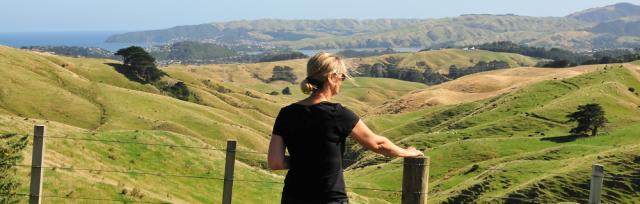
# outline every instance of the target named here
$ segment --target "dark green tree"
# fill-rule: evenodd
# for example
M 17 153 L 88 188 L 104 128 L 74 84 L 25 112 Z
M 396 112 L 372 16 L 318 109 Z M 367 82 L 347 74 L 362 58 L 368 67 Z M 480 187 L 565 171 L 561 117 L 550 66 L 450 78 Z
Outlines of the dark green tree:
M 291 95 L 291 91 L 289 87 L 286 87 L 281 91 L 283 95 Z
M 291 83 L 295 83 L 296 79 L 297 81 L 297 77 L 293 72 L 293 68 L 288 66 L 275 66 L 273 69 L 272 78 L 271 76 L 271 81 L 281 80 L 290 82 Z
M 174 95 L 176 98 L 187 101 L 189 99 L 190 93 L 189 89 L 188 88 L 184 82 L 177 82 L 171 87 L 170 88 L 170 93 Z
M 591 136 L 596 136 L 599 128 L 604 126 L 607 121 L 605 117 L 605 113 L 601 106 L 595 103 L 578 106 L 577 111 L 567 115 L 569 122 L 578 122 L 577 127 L 570 130 L 570 133 L 580 135 L 586 134 L 586 132 L 591 131 Z
M 149 83 L 157 81 L 166 74 L 159 69 L 158 69 L 155 63 L 155 59 L 141 47 L 132 46 L 130 47 L 121 49 L 116 52 L 115 55 L 123 57 L 123 64 L 128 68 L 125 74 L 129 75 L 133 75 L 133 77 L 144 83 Z
M 27 142 L 27 137 L 11 133 L 9 134 L 0 134 L 0 203 L 17 203 L 18 199 L 15 193 L 20 184 L 17 178 L 15 166 L 18 162 L 22 160 L 22 150 L 26 148 Z

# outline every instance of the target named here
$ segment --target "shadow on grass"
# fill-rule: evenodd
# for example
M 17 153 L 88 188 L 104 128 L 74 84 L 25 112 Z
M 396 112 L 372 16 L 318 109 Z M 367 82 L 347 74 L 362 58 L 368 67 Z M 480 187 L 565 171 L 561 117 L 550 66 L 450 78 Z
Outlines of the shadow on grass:
M 134 81 L 143 84 L 148 84 L 140 78 L 134 73 L 126 66 L 122 64 L 114 63 L 104 63 L 114 68 L 116 71 L 120 73 L 127 78 L 132 81 Z
M 568 135 L 564 136 L 560 136 L 550 137 L 541 138 L 540 141 L 550 141 L 558 143 L 562 143 L 571 142 L 576 140 L 580 138 L 586 137 L 587 136 L 579 135 Z

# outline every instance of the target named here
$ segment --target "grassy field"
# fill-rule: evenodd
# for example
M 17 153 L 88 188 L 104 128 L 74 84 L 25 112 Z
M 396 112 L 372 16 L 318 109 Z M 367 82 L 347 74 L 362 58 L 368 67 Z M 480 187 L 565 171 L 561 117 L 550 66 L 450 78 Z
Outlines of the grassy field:
M 281 107 L 304 98 L 297 84 L 282 81 L 266 82 L 274 65 L 291 66 L 299 80 L 304 76 L 304 60 L 249 64 L 188 66 L 173 65 L 162 69 L 168 74 L 161 80 L 171 83 L 183 80 L 199 100 L 193 102 L 183 101 L 167 96 L 154 86 L 130 81 L 114 69 L 117 61 L 109 60 L 63 57 L 14 49 L 0 46 L 0 102 L 0 133 L 13 132 L 30 136 L 34 124 L 47 124 L 47 146 L 44 190 L 46 203 L 83 203 L 91 200 L 68 200 L 74 198 L 99 198 L 114 200 L 178 203 L 203 203 L 220 202 L 221 196 L 224 155 L 223 149 L 227 139 L 238 139 L 238 148 L 233 199 L 238 203 L 278 203 L 284 171 L 271 172 L 264 169 L 268 140 L 274 118 Z M 453 99 L 451 103 L 420 107 L 394 113 L 379 110 L 409 97 L 419 99 L 422 92 L 434 89 L 423 84 L 383 78 L 358 78 L 345 84 L 336 100 L 357 112 L 373 130 L 403 145 L 413 145 L 425 150 L 431 158 L 430 202 L 459 203 L 475 200 L 505 202 L 501 197 L 531 198 L 533 194 L 538 201 L 583 201 L 590 165 L 600 161 L 611 175 L 637 175 L 638 163 L 637 131 L 640 119 L 640 96 L 629 91 L 629 87 L 640 89 L 640 73 L 637 64 L 598 66 L 590 68 L 536 70 L 532 68 L 511 69 L 473 75 L 434 88 L 462 91 L 461 84 L 473 84 L 477 88 L 497 80 L 477 80 L 487 76 L 509 78 L 513 81 L 527 81 L 516 86 L 485 86 L 502 91 L 469 100 Z M 353 203 L 398 203 L 400 193 L 363 190 L 358 187 L 400 190 L 401 160 L 380 157 L 369 153 L 357 154 L 358 161 L 346 171 L 349 195 Z M 566 134 L 571 127 L 564 116 L 579 105 L 596 101 L 604 107 L 610 122 L 599 137 L 574 138 Z M 605 198 L 610 202 L 632 202 L 639 197 L 637 183 L 618 180 L 606 184 Z M 479 54 L 446 50 L 438 53 L 405 54 L 407 63 L 455 54 L 450 63 L 484 59 Z M 28 167 L 18 167 L 17 175 L 24 181 L 19 192 L 28 192 Z M 293 95 L 270 95 L 274 91 L 278 92 L 289 86 Z M 24 165 L 30 164 L 30 146 L 25 153 Z M 502 53 L 478 53 L 495 57 L 507 56 Z
M 389 63 L 390 59 L 399 61 L 396 65 L 401 68 L 415 68 L 417 63 L 423 62 L 434 71 L 445 74 L 447 73 L 451 65 L 455 65 L 459 68 L 464 68 L 471 67 L 482 61 L 488 62 L 496 60 L 506 62 L 512 67 L 525 67 L 534 66 L 537 62 L 537 60 L 533 58 L 517 54 L 509 53 L 501 53 L 482 50 L 443 49 L 441 50 L 435 50 L 410 53 L 389 54 L 380 56 L 353 59 L 351 63 L 359 64 Z
M 396 100 L 390 101 L 381 108 L 377 109 L 382 113 L 393 113 L 414 111 L 423 108 L 444 105 L 449 105 L 482 100 L 519 89 L 535 83 L 547 80 L 559 80 L 591 72 L 603 67 L 598 65 L 589 65 L 571 68 L 561 69 L 542 68 L 524 67 L 484 72 L 463 77 L 450 82 L 433 86 L 407 94 Z
M 16 132 L 26 135 L 30 134 L 34 123 L 47 124 L 49 135 L 62 137 L 154 143 L 216 148 L 222 149 L 227 139 L 238 139 L 239 151 L 259 153 L 238 153 L 239 162 L 236 173 L 238 179 L 282 182 L 282 175 L 264 170 L 266 149 L 273 121 L 280 107 L 304 97 L 296 85 L 283 82 L 265 83 L 256 79 L 254 75 L 232 75 L 237 81 L 226 81 L 214 73 L 210 75 L 191 72 L 191 68 L 164 68 L 168 75 L 162 80 L 169 82 L 184 81 L 200 100 L 196 103 L 178 100 L 162 94 L 155 86 L 130 81 L 111 66 L 118 61 L 95 59 L 71 58 L 24 51 L 0 46 L 0 75 L 4 80 L 0 81 L 0 115 L 4 121 L 0 125 L 0 132 Z M 159 172 L 165 174 L 180 174 L 219 178 L 223 172 L 221 160 L 225 157 L 219 151 L 126 145 L 78 140 L 50 139 L 47 146 L 47 165 L 55 167 L 71 167 L 81 169 L 102 169 L 122 171 Z M 183 203 L 219 202 L 222 185 L 219 180 L 184 178 L 166 178 L 154 176 L 58 168 L 45 170 L 45 194 L 67 197 L 90 197 Z M 390 99 L 399 97 L 410 91 L 427 87 L 422 84 L 389 79 L 358 78 L 345 84 L 343 95 L 335 99 L 363 115 L 376 105 Z M 247 182 L 243 184 L 237 184 L 234 200 L 243 203 L 275 203 L 279 200 L 280 184 Z M 247 70 L 257 73 L 260 69 L 252 66 L 269 67 L 264 71 L 269 73 L 274 63 L 248 65 Z M 268 95 L 273 91 L 280 91 L 285 87 L 290 87 L 293 95 Z M 141 193 L 142 197 L 123 195 L 122 190 L 131 192 L 135 189 Z M 65 203 L 65 199 L 47 198 L 49 202 Z M 94 183 L 99 190 L 91 190 Z M 26 170 L 19 175 L 28 175 Z M 206 67 L 196 70 L 207 71 Z M 27 190 L 25 185 L 21 190 Z
M 399 114 L 388 117 L 383 115 L 367 120 L 377 130 L 403 144 L 426 149 L 426 153 L 432 160 L 430 171 L 430 202 L 455 203 L 476 201 L 495 202 L 515 201 L 503 197 L 532 199 L 532 192 L 536 193 L 532 202 L 551 202 L 574 201 L 585 202 L 588 197 L 588 188 L 584 189 L 584 182 L 588 181 L 590 166 L 596 163 L 608 164 L 612 174 L 636 174 L 639 163 L 633 155 L 637 155 L 640 123 L 640 96 L 629 91 L 627 87 L 640 87 L 640 80 L 637 70 L 616 65 L 610 66 L 605 69 L 567 79 L 543 81 L 518 90 L 481 101 Z M 609 124 L 597 137 L 579 138 L 567 135 L 571 125 L 564 116 L 579 105 L 593 102 L 601 104 L 606 111 Z M 401 177 L 401 170 L 395 160 L 389 163 L 351 170 L 348 177 L 352 183 L 369 185 L 373 187 L 398 188 L 402 186 L 397 179 Z M 638 184 L 631 180 L 613 179 L 612 183 L 606 183 L 605 198 L 614 203 L 627 203 L 638 199 Z M 381 195 L 394 204 L 400 198 L 396 195 Z M 362 158 L 372 160 L 376 158 L 369 155 Z M 627 162 L 631 165 L 621 165 L 616 162 Z M 563 186 L 559 180 L 567 180 Z M 577 188 L 568 192 L 566 188 Z M 368 194 L 375 197 L 379 194 Z

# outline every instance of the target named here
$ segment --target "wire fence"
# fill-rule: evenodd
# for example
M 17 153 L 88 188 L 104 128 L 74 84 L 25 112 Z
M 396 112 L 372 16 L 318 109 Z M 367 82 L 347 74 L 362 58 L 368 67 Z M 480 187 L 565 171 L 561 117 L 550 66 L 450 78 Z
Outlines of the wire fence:
M 258 183 L 272 185 L 278 185 L 280 189 L 285 184 L 281 181 L 244 179 L 219 177 L 193 174 L 177 174 L 161 172 L 154 172 L 137 170 L 107 169 L 84 167 L 66 166 L 44 165 L 40 166 L 24 165 L 20 164 L 15 167 L 32 168 L 38 168 L 54 170 L 83 171 L 92 174 L 100 174 L 104 173 L 151 176 L 165 178 L 181 178 L 207 180 L 227 181 L 253 183 Z M 225 148 L 213 147 L 208 145 L 198 146 L 181 145 L 157 143 L 148 143 L 135 141 L 74 137 L 46 136 L 47 139 L 69 140 L 83 142 L 96 142 L 114 144 L 138 145 L 160 147 L 193 149 L 218 151 L 222 152 L 233 151 L 236 153 L 242 153 L 266 156 L 268 153 L 244 150 L 228 150 Z M 532 203 L 539 202 L 539 200 L 509 196 L 495 196 L 472 194 L 465 192 L 443 191 L 439 192 L 430 192 L 430 197 L 442 197 L 447 198 L 464 197 L 472 200 L 479 199 L 495 199 L 517 201 L 525 203 Z M 43 198 L 79 200 L 91 201 L 114 202 L 145 203 L 168 203 L 166 202 L 158 202 L 130 199 L 118 199 L 86 197 L 77 197 L 66 195 L 48 195 L 44 194 L 39 196 Z M 363 159 L 344 158 L 343 161 L 355 165 L 373 166 L 378 165 L 404 165 L 403 161 L 398 159 L 361 160 Z M 533 174 L 558 175 L 567 175 L 567 173 L 557 173 L 541 171 L 519 170 L 494 167 L 483 170 L 479 169 L 475 171 L 479 172 L 511 172 Z M 348 186 L 345 188 L 354 191 L 363 191 L 393 193 L 403 193 L 403 189 L 392 189 L 357 186 Z M 612 174 L 604 174 L 604 179 L 613 180 L 619 179 L 636 180 L 640 181 L 640 177 Z M 13 194 L 5 194 L 5 196 L 29 197 L 33 195 L 22 193 L 17 193 Z
M 162 172 L 154 172 L 137 170 L 109 169 L 85 167 L 81 167 L 58 165 L 48 165 L 36 166 L 19 164 L 15 167 L 28 168 L 39 168 L 53 170 L 82 171 L 91 174 L 101 174 L 106 173 L 132 175 L 141 175 L 159 177 L 168 179 L 173 178 L 181 178 L 207 180 L 225 181 L 224 177 L 209 176 L 185 174 L 174 174 Z M 219 151 L 220 152 L 228 152 L 226 148 L 213 147 L 208 145 L 198 146 L 181 145 L 158 143 L 151 143 L 127 140 L 90 138 L 86 137 L 50 136 L 46 136 L 45 139 L 64 140 L 68 140 L 78 142 L 94 142 L 119 145 L 138 145 L 155 147 L 178 148 Z M 77 197 L 66 195 L 48 195 L 44 194 L 39 196 L 40 198 L 58 199 L 81 200 L 95 202 L 113 202 L 136 203 L 168 203 L 166 202 L 155 202 L 131 199 L 116 199 L 106 198 L 84 197 Z M 346 189 L 365 191 L 402 193 L 401 189 L 387 189 L 381 188 L 359 187 L 356 186 L 352 187 L 346 187 Z M 276 181 L 243 179 L 233 178 L 233 182 L 259 183 L 263 184 L 278 185 L 280 189 L 285 182 Z M 266 157 L 268 153 L 233 149 L 235 153 L 259 155 Z M 9 195 L 30 198 L 31 194 L 19 193 Z M 346 159 L 345 161 L 358 161 Z

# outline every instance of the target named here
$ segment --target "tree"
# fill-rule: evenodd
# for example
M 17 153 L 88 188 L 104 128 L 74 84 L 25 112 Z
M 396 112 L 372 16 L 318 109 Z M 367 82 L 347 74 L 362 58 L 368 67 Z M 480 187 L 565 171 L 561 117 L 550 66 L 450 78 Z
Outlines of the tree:
M 604 126 L 607 121 L 605 117 L 605 113 L 600 105 L 595 103 L 578 106 L 577 111 L 567 115 L 569 122 L 578 122 L 577 127 L 570 130 L 570 133 L 580 135 L 586 134 L 586 132 L 591 131 L 591 136 L 596 136 L 599 128 Z
M 126 74 L 131 75 L 142 82 L 147 83 L 158 81 L 161 77 L 165 75 L 161 70 L 156 67 L 154 58 L 142 48 L 135 46 L 130 47 L 121 49 L 116 52 L 115 55 L 123 57 L 123 63 L 128 69 Z
M 16 134 L 11 133 L 9 134 L 0 134 L 0 196 L 0 203 L 16 203 L 19 201 L 15 195 L 17 189 L 20 185 L 18 178 L 17 180 L 16 172 L 14 167 L 22 158 L 22 150 L 26 148 L 27 142 L 27 137 L 23 136 L 19 136 Z
M 170 93 L 174 95 L 177 98 L 186 101 L 189 99 L 190 93 L 189 89 L 188 88 L 185 83 L 180 81 L 180 82 L 175 83 L 170 89 Z
M 273 69 L 272 74 L 271 81 L 281 80 L 290 82 L 291 83 L 295 83 L 296 79 L 297 81 L 297 77 L 293 72 L 293 68 L 292 68 L 288 66 L 275 66 Z
M 283 95 L 291 95 L 291 92 L 289 87 L 286 87 L 281 91 Z

